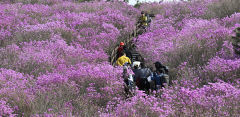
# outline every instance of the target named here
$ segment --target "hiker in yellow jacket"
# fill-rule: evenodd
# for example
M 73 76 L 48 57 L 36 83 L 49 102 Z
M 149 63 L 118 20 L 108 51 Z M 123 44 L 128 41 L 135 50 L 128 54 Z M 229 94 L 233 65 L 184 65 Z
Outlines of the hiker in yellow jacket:
M 118 58 L 116 62 L 117 65 L 119 66 L 123 66 L 125 62 L 126 63 L 127 62 L 131 64 L 131 60 L 125 55 L 127 54 L 123 52 L 121 57 Z
M 139 18 L 138 23 L 140 23 L 140 27 L 147 27 L 148 25 L 148 18 L 145 12 L 143 11 L 142 10 L 141 15 Z

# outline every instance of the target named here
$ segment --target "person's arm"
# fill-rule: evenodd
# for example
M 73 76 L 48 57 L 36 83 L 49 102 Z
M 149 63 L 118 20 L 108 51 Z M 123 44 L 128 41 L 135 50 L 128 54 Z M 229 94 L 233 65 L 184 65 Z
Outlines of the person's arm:
M 151 71 L 148 67 L 147 70 L 147 77 L 151 75 Z
M 120 61 L 121 60 L 117 59 L 116 64 L 119 66 L 121 66 Z
M 128 57 L 128 63 L 132 64 L 131 63 L 131 61 Z
M 155 78 L 155 73 L 154 73 L 152 74 L 151 75 L 151 80 L 153 80 L 154 82 Z
M 133 81 L 136 82 L 136 76 L 137 75 L 133 74 Z

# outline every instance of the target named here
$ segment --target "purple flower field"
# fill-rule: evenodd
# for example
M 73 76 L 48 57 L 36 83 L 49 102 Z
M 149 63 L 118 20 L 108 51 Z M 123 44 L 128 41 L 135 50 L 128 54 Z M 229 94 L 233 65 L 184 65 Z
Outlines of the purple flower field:
M 240 117 L 240 56 L 234 53 L 231 37 L 235 35 L 233 31 L 235 28 L 240 27 L 240 0 L 196 0 L 176 2 L 150 3 L 144 3 L 136 8 L 120 1 L 109 2 L 101 1 L 79 2 L 84 0 L 0 0 L 0 113 L 0 117 L 112 117 L 186 117 Z M 122 76 L 123 68 L 111 66 L 108 60 L 109 55 L 115 46 L 121 41 L 127 38 L 135 28 L 137 18 L 140 14 L 142 10 L 154 13 L 156 17 L 153 20 L 147 32 L 134 38 L 137 50 L 144 58 L 148 66 L 153 66 L 154 61 L 160 61 L 169 67 L 169 73 L 171 84 L 168 88 L 164 88 L 152 95 L 147 95 L 141 91 L 137 90 L 134 96 L 127 98 L 124 89 Z

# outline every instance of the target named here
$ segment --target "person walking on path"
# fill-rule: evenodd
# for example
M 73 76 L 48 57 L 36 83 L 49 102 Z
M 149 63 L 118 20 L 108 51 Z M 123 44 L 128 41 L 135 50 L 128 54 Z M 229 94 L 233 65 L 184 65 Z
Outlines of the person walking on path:
M 133 77 L 134 73 L 131 68 L 130 65 L 130 63 L 126 62 L 123 66 L 123 77 L 124 81 L 125 85 L 124 83 L 125 91 L 127 94 L 131 94 L 131 92 L 132 92 L 134 88 L 134 83 L 135 85 Z
M 168 73 L 169 73 L 168 67 L 163 65 L 158 61 L 154 63 L 155 65 L 156 70 L 155 73 L 156 75 L 159 71 L 161 75 L 162 73 L 163 75 L 161 77 L 161 83 L 162 81 L 161 87 L 166 87 L 166 89 L 169 85 L 170 80 L 169 77 Z
M 140 62 L 141 64 L 140 60 L 140 56 L 136 56 L 135 60 L 132 65 L 133 69 L 136 65 L 138 69 L 140 66 Z
M 122 56 L 123 55 L 121 55 L 124 50 L 123 48 L 125 44 L 122 42 L 120 42 L 120 44 L 117 50 L 117 59 Z
M 141 63 L 141 69 L 137 70 L 135 73 L 136 84 L 140 91 L 141 90 L 145 90 L 147 92 L 149 91 L 150 85 L 147 80 L 147 78 L 151 75 L 151 71 L 150 69 L 146 67 L 144 63 Z
M 121 54 L 123 55 L 117 59 L 116 64 L 119 66 L 123 66 L 126 62 L 130 64 L 131 64 L 131 60 L 126 56 L 126 53 L 122 52 Z
M 145 12 L 143 11 L 142 10 L 141 15 L 139 18 L 138 23 L 139 28 L 144 28 L 145 29 L 148 25 L 148 17 L 147 17 Z

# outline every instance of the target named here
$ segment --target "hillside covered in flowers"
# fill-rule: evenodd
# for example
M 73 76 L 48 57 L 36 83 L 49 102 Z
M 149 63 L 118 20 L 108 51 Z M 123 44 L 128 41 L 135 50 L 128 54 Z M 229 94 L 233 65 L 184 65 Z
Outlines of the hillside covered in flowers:
M 171 117 L 179 116 L 204 117 L 220 116 L 235 117 L 240 116 L 240 57 L 234 53 L 231 37 L 235 34 L 233 30 L 240 26 L 240 0 L 193 0 L 186 2 L 143 3 L 135 7 L 131 6 L 124 2 L 117 1 L 111 2 L 100 1 L 80 2 L 73 0 L 1 0 L 0 6 L 0 115 L 5 117 L 9 116 L 14 117 L 22 116 L 43 117 L 56 117 L 58 116 L 67 117 L 162 117 L 170 116 Z M 155 61 L 160 61 L 165 65 L 169 66 L 169 72 L 171 85 L 167 88 L 162 88 L 158 95 L 147 95 L 141 91 L 137 91 L 136 95 L 127 98 L 124 91 L 122 75 L 123 70 L 122 67 L 115 67 L 109 64 L 109 55 L 115 46 L 124 39 L 128 38 L 134 29 L 139 15 L 143 11 L 147 11 L 156 15 L 146 33 L 134 38 L 137 51 L 143 55 L 147 65 L 152 66 Z

